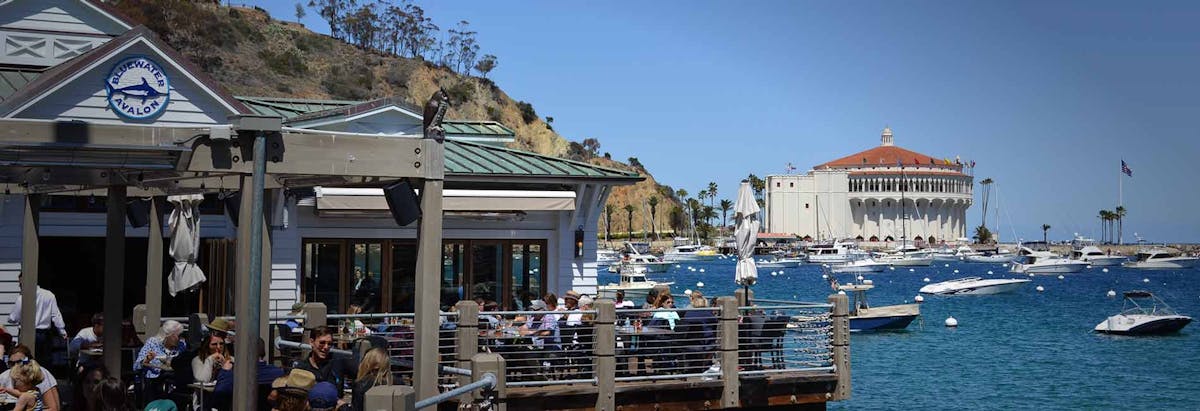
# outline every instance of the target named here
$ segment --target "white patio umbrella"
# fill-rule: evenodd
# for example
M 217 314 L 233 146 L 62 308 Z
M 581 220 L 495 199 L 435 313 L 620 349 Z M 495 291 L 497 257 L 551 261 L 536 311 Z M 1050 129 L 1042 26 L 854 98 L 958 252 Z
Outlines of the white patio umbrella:
M 760 225 L 758 218 L 759 207 L 752 194 L 752 190 L 749 182 L 743 181 L 740 186 L 734 209 L 736 226 L 735 231 L 735 242 L 738 256 L 735 279 L 736 283 L 745 286 L 753 285 L 757 279 L 757 269 L 753 258 L 757 235 Z
M 179 292 L 193 288 L 206 280 L 204 273 L 196 264 L 200 245 L 199 221 L 200 215 L 198 206 L 204 199 L 202 195 L 178 195 L 167 197 L 174 207 L 168 221 L 170 243 L 169 254 L 176 261 L 168 279 L 168 290 L 172 298 Z

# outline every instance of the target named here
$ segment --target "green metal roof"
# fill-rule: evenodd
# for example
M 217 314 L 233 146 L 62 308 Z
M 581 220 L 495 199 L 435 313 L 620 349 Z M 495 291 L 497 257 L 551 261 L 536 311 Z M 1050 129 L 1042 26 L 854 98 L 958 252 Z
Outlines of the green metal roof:
M 637 180 L 643 179 L 638 173 L 614 169 L 571 160 L 542 155 L 534 153 L 486 144 L 451 140 L 446 140 L 444 154 L 445 172 L 449 175 L 463 175 L 519 177 L 552 177 L 561 178 L 565 177 Z
M 0 71 L 0 102 L 2 102 L 10 96 L 38 77 L 42 72 L 38 70 L 11 68 L 2 68 Z
M 454 135 L 489 136 L 505 136 L 510 137 L 515 136 L 515 132 L 498 122 L 492 121 L 469 121 L 447 120 L 442 122 L 447 134 Z
M 239 96 L 235 97 L 258 114 L 280 116 L 286 120 L 303 115 L 368 103 L 359 101 L 306 99 Z M 445 120 L 444 124 L 447 134 L 462 136 L 483 136 L 514 137 L 516 133 L 499 122 L 491 121 L 467 120 Z

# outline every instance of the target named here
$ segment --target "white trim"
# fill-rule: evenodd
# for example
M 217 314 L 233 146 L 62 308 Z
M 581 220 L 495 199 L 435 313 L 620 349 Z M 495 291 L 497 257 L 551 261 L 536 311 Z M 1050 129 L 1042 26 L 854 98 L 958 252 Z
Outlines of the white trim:
M 341 123 L 348 123 L 359 119 L 384 113 L 388 111 L 396 111 L 414 118 L 419 121 L 423 120 L 423 116 L 412 112 L 405 110 L 394 104 L 380 107 L 361 113 L 356 114 L 352 116 L 340 118 L 335 118 L 319 121 L 323 119 L 308 120 L 313 122 L 309 122 L 305 120 L 289 123 L 294 126 L 304 128 L 317 127 Z M 343 107 L 344 108 L 352 107 L 352 105 Z
M 34 98 L 10 112 L 5 118 L 15 118 L 19 114 L 32 106 L 105 63 L 108 63 L 119 55 L 138 43 L 142 43 L 158 54 L 158 57 L 166 61 L 199 88 L 207 93 L 232 113 L 240 112 L 220 96 L 195 77 L 186 69 L 156 46 L 144 36 L 140 36 L 97 60 L 85 68 L 75 73 L 70 77 L 60 82 L 54 87 L 41 93 Z
M 122 20 L 118 18 L 88 1 L 80 0 L 80 2 L 97 12 L 108 18 L 126 30 L 132 29 L 133 27 L 127 24 Z
M 447 189 L 443 191 L 443 197 L 486 198 L 496 197 L 513 198 L 576 198 L 576 193 L 572 191 L 490 190 Z M 314 190 L 317 197 L 330 196 L 383 196 L 383 188 L 352 188 L 315 186 Z
M 461 134 L 447 134 L 445 138 L 460 141 L 480 142 L 487 143 L 491 142 L 498 143 L 505 143 L 515 141 L 515 136 L 489 137 L 478 137 L 473 135 Z

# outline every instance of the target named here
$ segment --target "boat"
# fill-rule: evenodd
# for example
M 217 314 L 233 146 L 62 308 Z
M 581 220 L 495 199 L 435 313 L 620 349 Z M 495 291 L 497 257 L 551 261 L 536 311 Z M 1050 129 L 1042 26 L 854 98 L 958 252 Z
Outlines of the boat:
M 1129 291 L 1124 293 L 1124 301 L 1121 313 L 1109 317 L 1094 328 L 1096 332 L 1109 334 L 1130 335 L 1144 335 L 1167 334 L 1177 332 L 1193 321 L 1191 317 L 1179 314 L 1162 300 L 1148 291 Z
M 1022 255 L 1011 253 L 1010 251 L 1003 249 L 998 249 L 994 251 L 983 252 L 973 255 L 967 255 L 962 257 L 962 261 L 970 263 L 984 263 L 997 264 L 1012 263 L 1023 259 Z
M 640 301 L 644 300 L 650 290 L 657 286 L 661 285 L 670 286 L 674 282 L 659 282 L 651 280 L 646 277 L 645 269 L 634 266 L 630 266 L 621 270 L 619 282 L 598 286 L 598 297 L 605 298 L 615 299 L 617 291 L 623 291 L 625 296 L 625 300 L 634 301 Z
M 1076 249 L 1072 250 L 1070 258 L 1073 260 L 1082 261 L 1092 266 L 1098 266 L 1102 267 L 1109 266 L 1117 266 L 1127 261 L 1128 257 L 1120 255 L 1113 255 L 1107 254 L 1096 246 L 1089 245 Z
M 856 249 L 853 243 L 835 241 L 831 243 L 818 244 L 810 245 L 807 249 L 808 257 L 808 261 L 812 263 L 825 264 L 843 263 L 849 261 L 855 260 L 865 256 L 866 253 Z
M 866 297 L 866 291 L 875 288 L 871 280 L 865 280 L 860 284 L 851 283 L 839 285 L 833 279 L 835 289 L 850 294 L 851 300 L 849 318 L 849 325 L 850 331 L 871 331 L 900 330 L 904 329 L 915 319 L 920 315 L 919 304 L 908 304 L 872 307 L 868 303 Z
M 915 246 L 906 244 L 888 252 L 880 253 L 876 253 L 874 259 L 878 262 L 894 266 L 930 266 L 934 260 L 934 252 L 931 250 L 921 249 Z
M 609 249 L 597 249 L 597 268 L 606 268 L 620 261 L 620 253 L 615 250 Z
M 865 273 L 880 272 L 889 267 L 889 264 L 878 262 L 873 259 L 868 257 L 842 263 L 838 264 L 829 264 L 830 271 L 834 273 Z
M 757 268 L 793 268 L 801 266 L 805 260 L 804 258 L 796 257 L 787 257 L 775 256 L 770 259 L 757 260 L 755 263 Z
M 948 295 L 979 295 L 996 294 L 1014 291 L 1031 281 L 1027 279 L 983 279 L 980 277 L 968 277 L 927 285 L 921 288 L 919 292 L 925 294 Z
M 1044 250 L 1039 250 L 1028 246 L 1022 245 L 1017 254 L 1025 259 L 1025 263 L 1014 263 L 1010 268 L 1010 272 L 1016 273 L 1037 274 L 1052 274 L 1075 273 L 1079 272 L 1088 267 L 1088 263 L 1062 257 L 1049 251 L 1048 248 Z
M 942 248 L 935 251 L 933 256 L 935 261 L 958 261 L 963 259 L 968 256 L 977 255 L 981 254 L 967 245 L 962 245 L 954 249 Z
M 1200 258 L 1195 257 L 1185 256 L 1178 250 L 1172 248 L 1162 247 L 1156 247 L 1154 248 L 1144 248 L 1138 252 L 1134 261 L 1130 261 L 1123 264 L 1124 267 L 1139 269 L 1184 269 L 1196 267 L 1200 264 Z
M 716 259 L 719 255 L 716 249 L 710 246 L 693 244 L 675 246 L 670 250 L 664 253 L 663 260 L 669 262 L 692 261 L 710 261 Z
M 614 263 L 609 266 L 608 271 L 614 273 L 624 272 L 628 268 L 641 268 L 644 272 L 653 273 L 662 273 L 667 271 L 671 264 L 664 261 L 660 258 L 650 254 L 644 254 L 640 252 L 638 247 L 633 244 L 626 242 L 623 247 L 623 256 L 620 261 Z

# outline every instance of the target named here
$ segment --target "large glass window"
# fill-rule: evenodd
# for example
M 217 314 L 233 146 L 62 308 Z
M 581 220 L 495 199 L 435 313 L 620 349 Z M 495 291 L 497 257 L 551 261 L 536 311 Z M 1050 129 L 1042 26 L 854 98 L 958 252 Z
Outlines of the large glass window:
M 381 293 L 383 254 L 383 244 L 378 242 L 369 243 L 363 242 L 353 242 L 351 247 L 352 251 L 352 261 L 351 270 L 352 276 L 348 277 L 350 294 L 349 295 L 349 313 L 368 313 L 377 312 L 381 305 L 382 297 Z
M 304 244 L 304 273 L 302 281 L 305 301 L 323 303 L 331 311 L 340 310 L 341 275 L 343 263 L 341 242 L 309 242 Z
M 471 243 L 471 259 L 470 282 L 471 287 L 470 298 L 499 302 L 502 298 L 501 280 L 504 273 L 504 261 L 502 244 L 498 242 L 485 242 L 477 241 Z
M 414 312 L 415 302 L 415 271 L 417 255 L 417 248 L 415 243 L 409 243 L 393 242 L 391 254 L 391 307 L 390 312 Z

